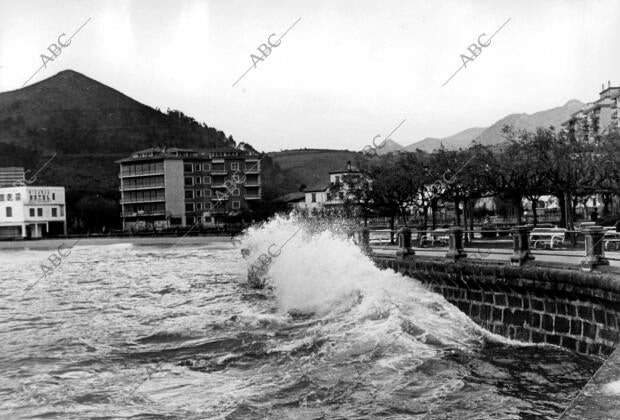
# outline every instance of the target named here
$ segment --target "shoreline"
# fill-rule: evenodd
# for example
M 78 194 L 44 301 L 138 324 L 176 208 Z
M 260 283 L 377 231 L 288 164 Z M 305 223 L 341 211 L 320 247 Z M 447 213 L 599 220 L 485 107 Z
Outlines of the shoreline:
M 208 244 L 216 243 L 221 244 L 227 243 L 232 244 L 230 235 L 224 236 L 164 236 L 150 237 L 124 236 L 112 237 L 75 237 L 26 240 L 0 241 L 0 250 L 41 250 L 54 249 L 62 245 L 68 246 L 78 241 L 76 245 L 109 245 L 127 243 L 138 245 L 169 245 L 180 246 L 185 245 Z

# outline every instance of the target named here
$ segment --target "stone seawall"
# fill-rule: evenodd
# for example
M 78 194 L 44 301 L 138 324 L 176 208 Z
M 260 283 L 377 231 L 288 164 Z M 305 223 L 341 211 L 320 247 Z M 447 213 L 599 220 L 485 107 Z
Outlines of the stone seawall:
M 616 275 L 567 269 L 530 266 L 513 267 L 508 265 L 463 261 L 452 262 L 441 258 L 419 257 L 396 258 L 376 255 L 372 256 L 378 266 L 391 269 L 416 279 L 427 285 L 434 291 L 441 294 L 481 326 L 499 335 L 526 342 L 554 344 L 584 354 L 602 357 L 608 356 L 612 352 L 619 337 L 620 329 L 618 317 L 620 310 L 620 281 Z

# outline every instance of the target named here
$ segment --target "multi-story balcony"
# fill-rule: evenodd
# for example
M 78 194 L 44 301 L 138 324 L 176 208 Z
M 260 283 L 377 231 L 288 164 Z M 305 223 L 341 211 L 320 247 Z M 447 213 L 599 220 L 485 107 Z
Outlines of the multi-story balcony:
M 246 193 L 243 197 L 247 200 L 257 200 L 261 199 L 261 194 L 259 193 Z
M 132 191 L 136 190 L 157 189 L 161 189 L 165 188 L 165 184 L 163 183 L 159 183 L 157 184 L 138 186 L 125 186 L 119 187 L 119 191 Z
M 153 211 L 149 211 L 131 212 L 123 212 L 121 213 L 121 217 L 133 217 L 154 216 L 161 216 L 166 214 L 166 210 L 155 210 Z
M 248 180 L 242 184 L 246 187 L 259 187 L 261 186 L 261 182 L 258 180 Z
M 160 197 L 162 198 L 148 199 L 124 199 L 120 200 L 120 204 L 124 204 L 145 203 L 165 202 L 165 197 Z
M 134 173 L 127 172 L 123 172 L 118 174 L 118 178 L 131 178 L 147 176 L 160 175 L 164 175 L 164 170 L 162 169 L 160 170 L 153 171 L 137 172 L 132 172 Z
M 212 169 L 210 172 L 211 175 L 226 175 L 228 174 L 228 170 L 224 168 L 212 168 Z

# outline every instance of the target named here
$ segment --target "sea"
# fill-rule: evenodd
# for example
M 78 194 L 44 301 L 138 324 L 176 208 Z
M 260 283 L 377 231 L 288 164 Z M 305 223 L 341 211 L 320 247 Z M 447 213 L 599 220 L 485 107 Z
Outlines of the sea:
M 389 270 L 380 270 L 341 229 L 323 225 L 317 227 L 293 217 L 278 217 L 248 229 L 238 241 L 185 242 L 182 237 L 173 243 L 138 245 L 124 238 L 113 244 L 75 244 L 69 249 L 0 249 L 0 418 L 13 419 L 555 419 L 560 415 L 602 362 L 554 347 L 517 343 L 485 331 L 446 300 L 417 281 Z M 248 271 L 261 274 L 261 287 L 248 280 Z

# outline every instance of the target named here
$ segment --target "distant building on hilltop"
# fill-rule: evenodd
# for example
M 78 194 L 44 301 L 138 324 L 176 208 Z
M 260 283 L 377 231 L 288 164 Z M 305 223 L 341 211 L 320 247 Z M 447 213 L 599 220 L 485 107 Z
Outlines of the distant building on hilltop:
M 609 81 L 607 89 L 603 84 L 598 100 L 588 104 L 583 108 L 572 114 L 569 119 L 562 124 L 566 129 L 578 139 L 593 142 L 598 141 L 601 135 L 607 131 L 612 132 L 620 132 L 620 86 L 612 86 Z
M 233 216 L 249 209 L 251 203 L 261 199 L 261 167 L 257 153 L 232 148 L 218 149 L 203 152 L 191 149 L 169 148 L 151 148 L 133 153 L 130 157 L 118 161 L 120 168 L 121 215 L 123 222 L 123 229 L 140 229 L 149 224 L 156 228 L 201 224 L 205 225 L 218 223 L 228 216 Z
M 346 199 L 354 199 L 352 192 L 360 188 L 360 182 L 363 182 L 364 177 L 358 169 L 352 166 L 350 161 L 348 161 L 346 169 L 338 171 L 333 171 L 329 173 L 330 179 L 328 195 L 326 205 L 342 205 Z
M 0 167 L 0 187 L 7 187 L 16 185 L 18 183 L 23 183 L 25 176 L 25 172 L 23 167 Z
M 324 207 L 342 206 L 347 199 L 353 199 L 352 191 L 359 188 L 359 183 L 364 179 L 364 175 L 356 168 L 352 167 L 348 160 L 346 169 L 329 172 L 329 181 L 324 181 L 318 182 L 304 189 L 305 197 L 305 202 L 298 205 L 297 207 L 309 210 L 318 209 Z

